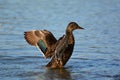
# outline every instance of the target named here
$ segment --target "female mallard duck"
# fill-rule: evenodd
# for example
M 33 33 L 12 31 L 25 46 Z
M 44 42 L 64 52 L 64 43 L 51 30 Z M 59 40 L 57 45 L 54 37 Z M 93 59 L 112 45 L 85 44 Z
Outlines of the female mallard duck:
M 52 33 L 46 30 L 34 30 L 26 32 L 25 32 L 24 36 L 25 35 L 24 37 L 26 40 L 30 45 L 38 47 L 38 50 L 39 48 L 42 52 L 45 58 L 51 58 L 51 60 L 46 66 L 46 67 L 55 68 L 63 68 L 63 67 L 69 59 L 71 56 L 73 51 L 74 45 L 74 37 L 72 32 L 74 31 L 72 30 L 81 29 L 85 29 L 81 27 L 76 23 L 74 22 L 70 22 L 67 27 L 65 35 L 64 35 L 58 40 L 54 37 Z

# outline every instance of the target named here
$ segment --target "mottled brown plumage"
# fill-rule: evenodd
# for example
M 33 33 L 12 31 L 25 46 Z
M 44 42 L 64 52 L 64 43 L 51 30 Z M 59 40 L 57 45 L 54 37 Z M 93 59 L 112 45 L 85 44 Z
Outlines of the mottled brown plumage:
M 72 22 L 70 23 L 69 23 L 66 29 L 65 35 L 64 35 L 59 39 L 57 41 L 55 37 L 54 37 L 52 33 L 46 30 L 34 30 L 26 32 L 25 33 L 25 38 L 28 43 L 34 46 L 37 46 L 43 53 L 46 58 L 49 58 L 47 57 L 51 58 L 51 60 L 46 66 L 46 67 L 55 68 L 63 68 L 63 67 L 67 62 L 71 56 L 74 48 L 74 42 L 75 44 L 73 33 L 72 34 L 73 30 L 80 29 L 84 29 L 77 24 L 78 23 Z
M 29 44 L 33 46 L 35 46 L 39 48 L 41 51 L 41 48 L 38 44 L 39 40 L 43 40 L 46 46 L 46 51 L 44 52 L 42 51 L 43 54 L 45 58 L 47 58 L 51 57 L 54 50 L 54 48 L 53 48 L 55 43 L 57 42 L 56 38 L 54 37 L 52 33 L 46 30 L 31 30 L 33 31 L 29 31 L 25 32 L 24 36 L 25 35 L 24 37 Z

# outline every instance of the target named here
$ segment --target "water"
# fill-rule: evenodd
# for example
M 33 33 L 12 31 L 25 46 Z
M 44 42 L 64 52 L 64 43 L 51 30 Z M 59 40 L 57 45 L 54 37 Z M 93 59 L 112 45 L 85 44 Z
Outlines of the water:
M 120 31 L 120 21 L 119 23 L 120 17 L 120 0 L 73 0 L 75 1 L 69 0 L 51 0 L 53 1 L 45 0 L 34 0 L 36 1 L 30 0 L 0 0 L 0 80 L 120 80 L 120 35 L 119 37 Z M 24 31 L 32 30 L 37 29 L 46 29 L 50 31 L 55 35 L 57 39 L 64 34 L 66 26 L 70 21 L 74 21 L 76 22 L 81 26 L 85 28 L 85 30 L 80 30 L 74 31 L 75 39 L 76 41 L 74 51 L 72 56 L 68 63 L 65 65 L 65 69 L 48 69 L 44 67 L 49 61 L 49 59 L 44 59 L 40 53 L 36 48 L 29 45 L 28 45 L 24 39 Z

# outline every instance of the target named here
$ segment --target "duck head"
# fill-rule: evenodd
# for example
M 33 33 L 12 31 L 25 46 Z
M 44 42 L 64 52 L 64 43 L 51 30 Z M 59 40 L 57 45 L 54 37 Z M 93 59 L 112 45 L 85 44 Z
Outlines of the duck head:
M 85 29 L 81 27 L 75 22 L 70 22 L 67 27 L 66 32 L 66 34 L 68 34 L 72 33 L 73 30 L 80 29 Z

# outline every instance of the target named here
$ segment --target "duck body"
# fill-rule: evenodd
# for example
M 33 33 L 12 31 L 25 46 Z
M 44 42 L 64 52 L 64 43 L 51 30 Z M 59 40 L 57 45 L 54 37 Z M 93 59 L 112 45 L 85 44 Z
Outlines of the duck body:
M 74 36 L 73 35 L 70 35 L 70 36 L 65 35 L 58 40 L 59 45 L 56 46 L 56 51 L 55 51 L 55 54 L 49 63 L 46 65 L 46 67 L 49 67 L 50 66 L 51 68 L 62 68 L 66 63 L 69 59 L 71 57 L 74 48 Z M 64 39 L 67 36 L 66 41 Z M 62 39 L 64 42 L 62 42 Z M 61 43 L 59 43 L 61 41 Z M 57 49 L 59 49 L 58 51 Z M 57 43 L 56 43 L 57 44 Z M 65 44 L 65 45 L 64 45 Z M 60 45 L 60 46 L 59 45 Z M 61 46 L 62 45 L 62 46 Z
M 68 24 L 65 35 L 64 35 L 59 39 L 58 40 L 54 37 L 52 33 L 46 30 L 34 30 L 25 32 L 24 37 L 28 43 L 34 46 L 38 47 L 38 49 L 42 52 L 44 57 L 47 58 L 51 58 L 51 60 L 46 66 L 46 67 L 53 68 L 63 68 L 64 66 L 70 58 L 72 54 L 74 48 L 74 44 L 75 42 L 74 37 L 72 32 L 74 31 L 72 30 L 80 29 L 84 29 L 81 27 L 76 23 L 74 22 L 72 22 Z

